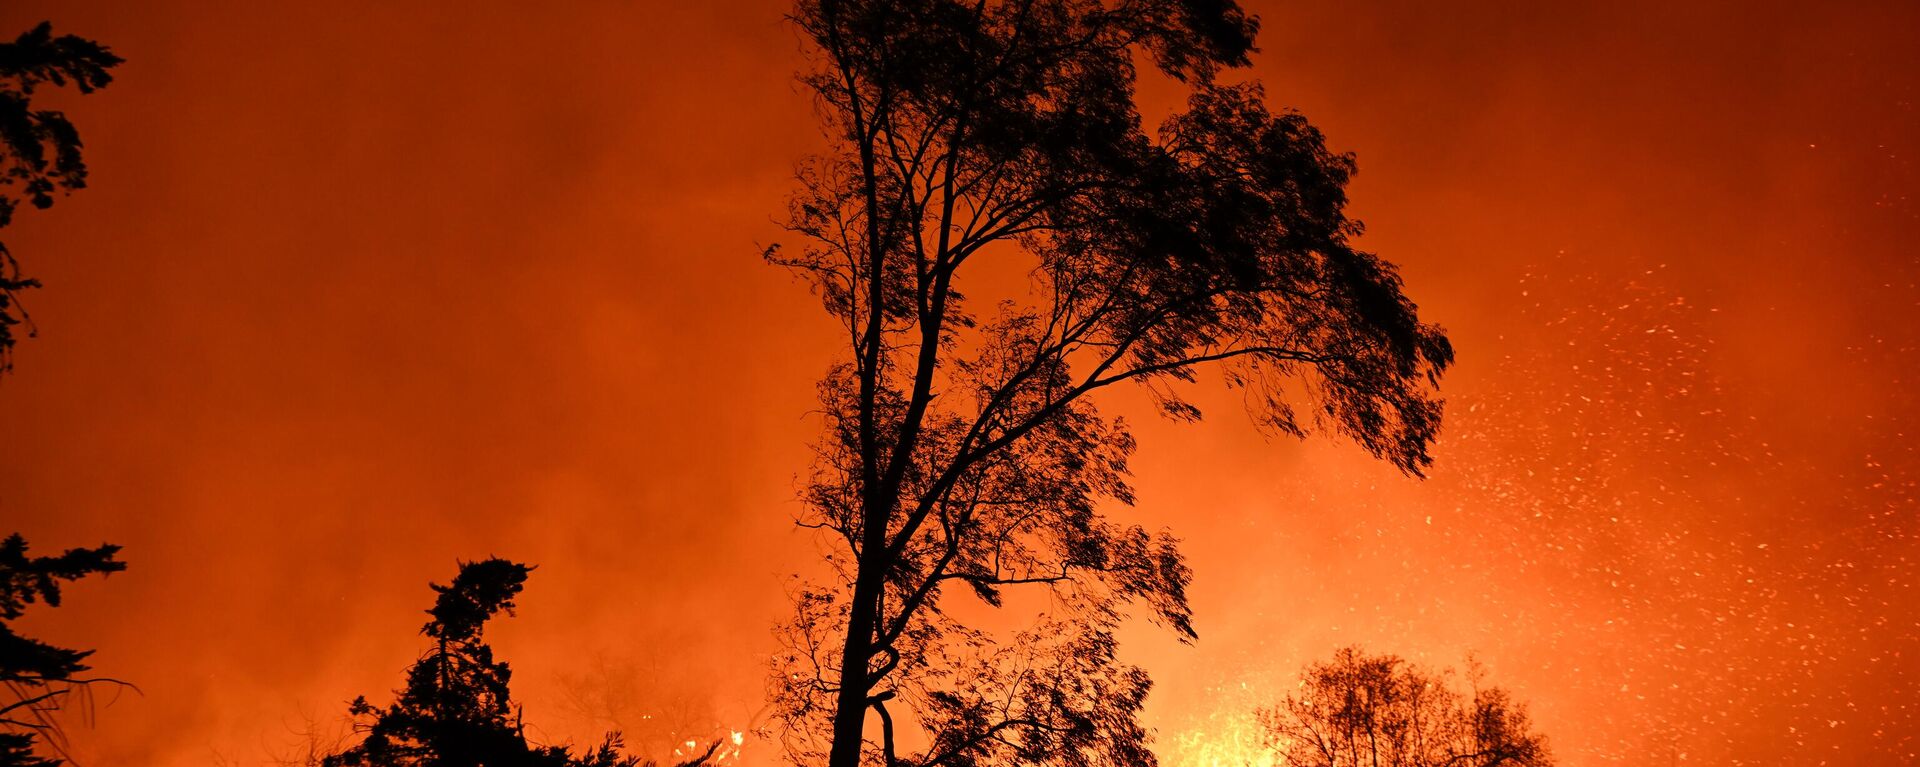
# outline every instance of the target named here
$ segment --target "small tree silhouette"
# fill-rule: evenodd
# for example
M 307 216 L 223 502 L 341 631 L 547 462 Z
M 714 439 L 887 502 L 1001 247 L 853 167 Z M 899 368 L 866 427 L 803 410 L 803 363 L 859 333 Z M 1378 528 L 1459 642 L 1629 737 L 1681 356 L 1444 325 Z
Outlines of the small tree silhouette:
M 1312 664 L 1305 670 L 1299 694 L 1258 714 L 1270 746 L 1274 747 L 1288 767 L 1375 767 L 1382 764 L 1409 767 L 1551 767 L 1554 763 L 1543 736 L 1533 732 L 1524 706 L 1502 688 L 1483 686 L 1484 671 L 1477 665 L 1469 666 L 1469 691 L 1455 690 L 1450 672 L 1429 672 L 1392 655 L 1370 655 L 1355 646 L 1338 650 L 1330 662 Z
M 422 632 L 434 643 L 407 673 L 407 683 L 391 706 L 377 709 L 362 696 L 351 702 L 350 713 L 361 721 L 362 741 L 323 760 L 324 767 L 636 767 L 644 762 L 637 756 L 622 755 L 620 734 L 611 732 L 596 748 L 574 756 L 566 746 L 531 744 L 525 737 L 521 710 L 511 701 L 509 689 L 511 670 L 506 662 L 496 660 L 482 633 L 486 623 L 501 612 L 510 613 L 532 567 L 498 558 L 463 564 L 450 586 L 431 585 L 439 595 Z M 718 741 L 707 753 L 680 766 L 687 767 L 705 762 L 717 749 Z
M 96 42 L 71 35 L 53 37 L 50 23 L 42 23 L 9 43 L 0 43 L 0 229 L 8 225 L 21 201 L 42 209 L 52 206 L 55 191 L 69 192 L 86 187 L 87 171 L 78 132 L 62 111 L 35 109 L 31 99 L 39 85 L 72 86 L 87 94 L 112 82 L 108 70 L 124 61 Z M 26 313 L 19 308 L 18 291 L 39 286 L 38 281 L 25 277 L 4 242 L 0 242 L 0 374 L 10 369 L 15 326 L 27 321 Z
M 56 557 L 30 557 L 25 539 L 15 533 L 0 543 L 0 681 L 10 698 L 0 706 L 0 767 L 57 767 L 66 755 L 66 740 L 54 715 L 70 696 L 86 695 L 90 685 L 102 683 L 125 685 L 117 680 L 82 675 L 90 668 L 83 662 L 92 651 L 61 648 L 16 634 L 8 623 L 22 615 L 28 606 L 40 601 L 53 608 L 61 605 L 61 582 L 124 570 L 125 564 L 114 559 L 119 547 L 110 544 L 88 549 L 71 549 Z M 55 757 L 35 755 L 36 744 L 54 751 Z

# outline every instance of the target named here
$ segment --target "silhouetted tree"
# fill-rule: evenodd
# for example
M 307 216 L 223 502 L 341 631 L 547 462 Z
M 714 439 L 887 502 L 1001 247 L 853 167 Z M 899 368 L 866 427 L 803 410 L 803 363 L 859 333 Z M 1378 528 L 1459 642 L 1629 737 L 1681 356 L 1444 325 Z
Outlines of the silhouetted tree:
M 126 684 L 116 680 L 82 676 L 89 651 L 60 648 L 17 635 L 8 624 L 36 600 L 58 607 L 61 582 L 123 570 L 126 565 L 113 559 L 119 548 L 109 544 L 90 549 L 72 549 L 56 557 L 28 557 L 26 541 L 16 533 L 0 543 L 0 679 L 12 699 L 0 707 L 0 767 L 51 767 L 62 763 L 66 750 L 64 735 L 54 715 L 73 695 L 86 696 L 93 683 Z M 0 229 L 8 226 L 22 201 L 42 209 L 52 206 L 55 193 L 84 188 L 87 172 L 77 131 L 61 111 L 34 108 L 31 98 L 41 85 L 72 86 L 86 94 L 112 81 L 107 70 L 123 61 L 98 43 L 71 35 L 53 37 L 50 24 L 44 22 L 10 42 L 0 42 Z M 40 284 L 22 275 L 12 251 L 0 240 L 0 376 L 10 371 L 15 326 L 28 320 L 19 305 L 18 292 Z M 60 758 L 35 755 L 36 744 L 52 749 Z
M 0 43 L 0 229 L 5 227 L 22 201 L 42 209 L 53 205 L 55 191 L 70 192 L 86 186 L 87 168 L 82 157 L 82 142 L 76 129 L 60 111 L 35 108 L 31 99 L 40 85 L 72 86 L 87 94 L 112 82 L 108 70 L 124 61 L 98 43 L 72 35 L 53 37 L 50 23 L 42 23 L 9 43 Z M 27 320 L 18 303 L 18 291 L 38 286 L 38 282 L 22 275 L 12 253 L 0 241 L 0 374 L 10 369 L 15 326 Z
M 532 567 L 499 558 L 464 564 L 450 586 L 431 586 L 439 595 L 422 632 L 433 642 L 427 652 L 408 670 L 406 686 L 392 705 L 377 709 L 362 696 L 353 701 L 349 711 L 362 720 L 362 741 L 322 761 L 326 767 L 637 767 L 642 759 L 622 754 L 619 733 L 611 733 L 598 747 L 575 756 L 564 746 L 540 746 L 526 740 L 520 710 L 509 698 L 510 667 L 496 659 L 483 637 L 484 624 L 502 611 L 510 613 Z M 698 764 L 716 751 L 716 747 L 681 767 Z
M 1270 113 L 1259 85 L 1218 83 L 1218 71 L 1247 64 L 1258 23 L 1230 0 L 799 0 L 793 18 L 811 44 L 810 85 L 834 149 L 802 166 L 788 224 L 807 247 L 768 250 L 767 259 L 807 277 L 844 333 L 845 353 L 819 385 L 827 425 L 804 496 L 803 525 L 827 531 L 837 582 L 802 587 L 779 671 L 778 698 L 796 758 L 857 767 L 870 715 L 881 727 L 876 758 L 915 765 L 1153 763 L 1137 714 L 1150 682 L 1141 671 L 1115 663 L 1112 631 L 1128 605 L 1140 604 L 1184 639 L 1194 636 L 1185 591 L 1190 575 L 1172 537 L 1107 521 L 1102 501 L 1132 502 L 1127 463 L 1135 445 L 1123 423 L 1100 416 L 1090 395 L 1119 383 L 1139 384 L 1174 419 L 1200 417 L 1177 389 L 1209 364 L 1244 391 L 1259 424 L 1295 436 L 1318 423 L 1413 474 L 1425 467 L 1442 408 L 1432 389 L 1453 355 L 1442 330 L 1421 321 L 1391 265 L 1351 244 L 1362 227 L 1343 213 L 1353 157 L 1328 151 L 1318 130 L 1295 112 Z M 947 586 L 961 586 L 991 606 L 1014 584 L 1048 586 L 1054 610 L 1009 643 L 961 623 L 941 600 Z M 1188 105 L 1148 135 L 1135 105 L 1136 60 L 1188 87 Z M 1006 298 L 979 308 L 968 300 L 993 289 Z
M 17 533 L 0 542 L 0 680 L 10 697 L 0 705 L 0 767 L 55 767 L 63 763 L 66 743 L 54 715 L 71 695 L 85 695 L 90 684 L 125 684 L 116 680 L 83 675 L 90 668 L 83 662 L 93 652 L 59 647 L 16 634 L 10 624 L 38 601 L 57 608 L 61 601 L 61 582 L 125 570 L 125 564 L 113 559 L 120 548 L 111 544 L 89 549 L 71 549 L 55 557 L 31 557 L 24 539 Z M 35 755 L 36 744 L 51 748 L 56 757 Z
M 1471 688 L 1464 694 L 1453 687 L 1451 673 L 1432 673 L 1391 655 L 1370 655 L 1355 647 L 1340 649 L 1330 662 L 1311 664 L 1305 671 L 1300 693 L 1259 714 L 1265 734 L 1288 767 L 1375 767 L 1382 764 L 1409 767 L 1549 767 L 1554 764 L 1543 736 L 1533 732 L 1524 706 L 1501 687 L 1485 687 L 1477 666 L 1470 673 Z

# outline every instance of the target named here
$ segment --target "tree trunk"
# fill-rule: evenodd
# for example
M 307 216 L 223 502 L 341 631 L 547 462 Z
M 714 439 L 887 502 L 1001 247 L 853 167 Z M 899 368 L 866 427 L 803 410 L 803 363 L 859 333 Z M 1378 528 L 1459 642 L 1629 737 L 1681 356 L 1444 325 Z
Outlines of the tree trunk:
M 840 670 L 840 684 L 833 721 L 833 738 L 827 767 L 859 767 L 864 739 L 864 725 L 869 683 L 867 677 L 876 617 L 873 610 L 878 603 L 878 591 L 883 585 L 878 575 L 879 569 L 863 561 L 859 567 L 850 607 L 846 638 Z

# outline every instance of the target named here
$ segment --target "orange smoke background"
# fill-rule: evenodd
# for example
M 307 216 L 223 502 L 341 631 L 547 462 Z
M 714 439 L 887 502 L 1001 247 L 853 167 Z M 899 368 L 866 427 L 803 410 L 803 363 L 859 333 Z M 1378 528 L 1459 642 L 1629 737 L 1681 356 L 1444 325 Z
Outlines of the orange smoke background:
M 337 730 L 345 701 L 363 692 L 381 701 L 418 650 L 428 581 L 449 579 L 457 560 L 496 554 L 539 564 L 517 616 L 492 631 L 538 738 L 584 741 L 613 726 L 657 756 L 684 740 L 746 735 L 741 764 L 776 765 L 778 747 L 755 731 L 788 575 L 811 570 L 815 544 L 792 527 L 818 377 L 834 352 L 832 325 L 800 283 L 761 262 L 798 158 L 823 144 L 793 71 L 803 62 L 783 3 L 11 2 L 0 8 L 0 31 L 13 35 L 39 21 L 108 43 L 129 61 L 104 93 L 60 100 L 86 137 L 94 187 L 6 230 L 8 243 L 46 287 L 26 296 L 39 330 L 0 385 L 0 518 L 41 550 L 119 542 L 130 570 L 71 588 L 65 607 L 28 616 L 24 633 L 97 650 L 94 666 L 143 690 L 101 702 L 93 727 L 70 717 L 81 765 L 263 764 Z M 1462 351 L 1433 477 L 1414 482 L 1334 441 L 1268 441 L 1252 431 L 1231 392 L 1201 390 L 1211 418 L 1197 427 L 1158 422 L 1129 394 L 1108 401 L 1138 427 L 1139 520 L 1180 533 L 1196 571 L 1197 646 L 1142 628 L 1127 649 L 1159 682 L 1148 712 L 1168 767 L 1260 764 L 1250 711 L 1287 693 L 1300 666 L 1348 642 L 1442 666 L 1474 656 L 1526 701 L 1565 764 L 1908 764 L 1920 747 L 1916 348 L 1920 341 L 1919 6 L 1909 3 L 1339 3 L 1250 3 L 1266 22 L 1254 74 L 1361 160 L 1353 210 L 1371 224 L 1365 243 L 1403 266 L 1410 292 Z M 1149 112 L 1164 112 L 1174 91 L 1147 85 Z

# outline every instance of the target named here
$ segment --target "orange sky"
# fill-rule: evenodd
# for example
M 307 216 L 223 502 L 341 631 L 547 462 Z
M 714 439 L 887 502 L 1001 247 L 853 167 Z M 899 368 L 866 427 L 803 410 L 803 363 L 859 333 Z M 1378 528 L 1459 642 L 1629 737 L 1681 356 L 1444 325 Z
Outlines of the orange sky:
M 813 544 L 791 527 L 817 379 L 834 350 L 830 323 L 800 283 L 762 262 L 797 158 L 819 146 L 782 2 L 469 3 L 157 3 L 7 1 L 0 31 L 40 21 L 105 42 L 129 60 L 105 92 L 62 101 L 86 138 L 94 187 L 6 230 L 7 244 L 47 287 L 26 297 L 40 330 L 0 385 L 0 518 L 42 550 L 110 541 L 125 545 L 129 572 L 71 589 L 67 606 L 22 621 L 28 634 L 98 650 L 96 668 L 141 685 L 73 733 L 83 765 L 260 764 L 292 749 L 307 718 L 328 726 L 354 694 L 385 695 L 416 652 L 428 581 L 450 578 L 456 559 L 496 554 L 539 563 L 519 615 L 494 632 L 540 736 L 585 738 L 616 723 L 649 749 L 754 723 L 787 575 L 808 568 Z M 1149 709 L 1168 767 L 1238 757 L 1250 709 L 1282 695 L 1299 665 L 1349 641 L 1443 665 L 1471 651 L 1528 701 L 1566 764 L 1899 764 L 1920 750 L 1920 625 L 1916 354 L 1919 347 L 1920 7 L 1909 3 L 1312 3 L 1251 3 L 1266 22 L 1255 74 L 1361 159 L 1353 210 L 1370 224 L 1366 244 L 1399 263 L 1426 315 L 1448 327 L 1461 357 L 1434 477 L 1414 483 L 1334 442 L 1266 442 L 1222 392 L 1199 427 L 1137 418 L 1139 519 L 1187 538 L 1200 644 L 1142 630 L 1127 648 L 1160 682 Z M 749 739 L 745 764 L 776 764 L 774 746 Z

